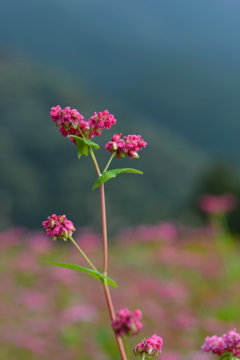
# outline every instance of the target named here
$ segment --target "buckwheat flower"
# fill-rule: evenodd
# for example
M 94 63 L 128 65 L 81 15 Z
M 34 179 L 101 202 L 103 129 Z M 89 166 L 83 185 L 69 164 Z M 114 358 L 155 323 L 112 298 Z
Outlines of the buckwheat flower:
M 133 347 L 133 351 L 135 356 L 140 355 L 144 358 L 148 359 L 152 359 L 154 357 L 152 356 L 157 356 L 163 351 L 161 351 L 163 343 L 163 339 L 155 334 L 151 336 L 151 337 L 143 339 L 140 343 Z
M 109 151 L 111 153 L 115 153 L 117 159 L 124 158 L 126 155 L 130 158 L 139 158 L 138 151 L 142 149 L 143 146 L 144 148 L 147 144 L 141 137 L 141 135 L 132 135 L 124 136 L 123 140 L 121 137 L 122 134 L 117 134 L 113 135 L 112 140 L 105 145 L 105 149 Z
M 67 107 L 63 109 L 58 105 L 58 106 L 51 108 L 50 116 L 55 123 L 58 128 L 59 126 L 59 130 L 64 137 L 68 136 L 69 135 L 75 135 L 81 137 L 83 133 L 88 139 L 89 135 L 90 130 L 88 122 L 84 121 L 84 117 L 75 109 L 71 109 L 70 107 Z M 71 140 L 76 144 L 75 140 L 72 138 L 69 139 Z
M 219 337 L 215 335 L 211 337 L 206 337 L 204 345 L 200 348 L 204 351 L 207 352 L 211 352 L 214 354 L 222 355 L 226 350 L 225 349 L 225 342 L 223 338 L 224 337 Z
M 201 196 L 199 200 L 199 206 L 201 210 L 207 213 L 214 214 L 219 214 L 232 211 L 237 205 L 237 198 L 232 194 L 226 194 L 217 196 L 208 194 Z
M 110 129 L 115 123 L 116 125 L 116 118 L 115 120 L 114 115 L 111 114 L 110 115 L 108 110 L 104 110 L 103 112 L 94 112 L 93 116 L 87 120 L 90 127 L 90 137 L 93 137 L 94 135 L 98 136 L 101 135 L 103 129 Z
M 233 350 L 234 351 L 232 351 L 234 356 L 238 358 L 240 358 L 240 344 L 238 343 Z
M 142 318 L 142 314 L 140 310 L 135 310 L 131 312 L 131 311 L 126 308 L 124 308 L 116 314 L 116 318 L 112 322 L 112 326 L 117 335 L 122 336 L 127 335 L 125 336 L 130 336 L 138 334 L 143 325 L 142 324 L 139 320 Z
M 236 331 L 235 327 L 234 329 L 229 331 L 228 333 L 223 335 L 223 337 L 225 344 L 225 351 L 232 352 L 238 347 L 240 347 L 240 334 L 236 332 Z
M 53 216 L 49 216 L 47 221 L 42 222 L 42 224 L 46 231 L 46 234 L 52 238 L 52 240 L 56 240 L 58 238 L 65 241 L 69 238 L 76 229 L 71 221 L 67 219 L 65 215 L 59 216 L 61 215 L 57 216 L 56 214 L 51 215 Z

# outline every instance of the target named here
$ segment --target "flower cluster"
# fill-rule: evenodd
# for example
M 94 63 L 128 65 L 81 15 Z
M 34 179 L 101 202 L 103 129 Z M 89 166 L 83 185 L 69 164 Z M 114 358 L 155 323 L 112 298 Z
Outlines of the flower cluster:
M 76 229 L 71 221 L 67 219 L 65 215 L 58 216 L 55 214 L 51 215 L 53 216 L 49 216 L 47 221 L 42 222 L 42 224 L 46 231 L 47 235 L 51 237 L 54 241 L 58 238 L 65 241 L 69 238 Z
M 93 116 L 88 120 L 88 123 L 91 130 L 90 133 L 90 137 L 97 136 L 101 135 L 102 130 L 105 129 L 110 129 L 115 123 L 116 125 L 116 118 L 115 120 L 114 115 L 111 114 L 110 115 L 108 110 L 106 110 L 102 112 L 94 112 Z
M 122 134 L 120 133 L 118 134 L 114 134 L 111 141 L 106 144 L 105 147 L 110 153 L 115 153 L 117 159 L 124 158 L 126 155 L 130 158 L 139 158 L 138 151 L 142 149 L 143 146 L 144 148 L 147 144 L 141 137 L 141 135 L 132 135 L 124 136 L 122 140 L 121 138 Z
M 59 130 L 64 137 L 71 135 L 74 135 L 80 137 L 90 138 L 101 135 L 103 129 L 110 129 L 116 122 L 115 116 L 111 114 L 110 115 L 108 109 L 98 113 L 94 112 L 93 116 L 87 121 L 83 121 L 84 117 L 75 109 L 71 109 L 68 107 L 62 109 L 59 105 L 51 108 L 50 117 L 55 122 L 57 127 L 59 127 Z M 76 144 L 75 139 L 70 137 L 70 140 Z
M 199 200 L 199 206 L 201 210 L 207 213 L 214 214 L 219 214 L 231 211 L 232 210 L 236 207 L 237 203 L 237 201 L 236 197 L 232 194 L 227 194 L 216 196 L 208 194 L 201 196 Z
M 142 314 L 140 310 L 129 311 L 126 307 L 116 314 L 116 318 L 112 322 L 112 326 L 117 335 L 121 336 L 126 335 L 126 336 L 130 336 L 138 334 L 143 325 L 142 324 L 139 320 L 142 318 Z
M 240 358 L 240 334 L 236 332 L 236 329 L 234 329 L 225 334 L 221 337 L 219 337 L 215 335 L 211 337 L 206 337 L 205 342 L 201 349 L 206 352 L 211 352 L 214 354 L 222 355 L 224 352 L 232 353 L 233 356 Z
M 155 334 L 151 336 L 151 337 L 143 339 L 140 343 L 133 347 L 133 351 L 135 355 L 135 356 L 140 355 L 145 358 L 150 359 L 154 356 L 158 356 L 162 351 L 161 351 L 163 343 L 163 339 Z

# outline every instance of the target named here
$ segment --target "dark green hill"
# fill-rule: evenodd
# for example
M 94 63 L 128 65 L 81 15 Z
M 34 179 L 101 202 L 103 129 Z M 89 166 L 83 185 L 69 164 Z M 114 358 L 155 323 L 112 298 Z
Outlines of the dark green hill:
M 87 86 L 78 78 L 73 78 L 59 70 L 41 66 L 25 61 L 16 61 L 6 54 L 0 60 L 0 89 L 1 93 L 0 104 L 1 115 L 0 128 L 0 137 L 1 171 L 0 176 L 1 212 L 1 228 L 12 224 L 38 227 L 49 214 L 56 213 L 60 214 L 64 213 L 78 225 L 99 224 L 98 207 L 98 191 L 91 192 L 91 187 L 96 178 L 91 161 L 85 157 L 78 161 L 75 147 L 68 140 L 63 138 L 49 117 L 49 108 L 56 105 L 76 107 L 87 119 L 95 111 L 107 109 L 118 119 L 117 125 L 97 139 L 102 148 L 96 153 L 103 168 L 108 158 L 108 154 L 104 149 L 104 145 L 114 133 L 121 132 L 128 134 L 134 133 L 141 134 L 148 143 L 147 148 L 142 151 L 140 160 L 116 160 L 112 163 L 113 168 L 130 166 L 145 171 L 143 176 L 124 174 L 106 184 L 110 231 L 120 226 L 135 223 L 157 221 L 163 217 L 172 214 L 174 210 L 186 197 L 202 167 L 207 163 L 204 155 L 180 137 L 171 133 L 161 126 L 154 126 L 154 121 L 137 112 L 127 104 L 118 102 L 113 99 L 106 99 Z

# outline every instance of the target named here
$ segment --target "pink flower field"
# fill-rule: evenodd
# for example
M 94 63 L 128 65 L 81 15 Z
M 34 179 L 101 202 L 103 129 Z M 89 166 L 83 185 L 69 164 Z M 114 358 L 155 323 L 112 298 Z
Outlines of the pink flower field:
M 173 225 L 168 223 L 153 226 L 142 225 L 135 228 L 123 229 L 109 245 L 109 276 L 118 283 L 118 288 L 110 288 L 116 312 L 126 308 L 132 310 L 141 309 L 143 316 L 141 320 L 143 326 L 130 340 L 131 348 L 153 333 L 162 337 L 164 342 L 160 359 L 165 360 L 191 359 L 196 360 L 212 359 L 212 355 L 200 350 L 206 336 L 220 335 L 234 328 L 240 329 L 240 260 L 238 242 L 226 235 L 214 236 L 205 229 L 178 229 Z M 45 235 L 44 231 L 32 231 L 22 228 L 14 228 L 0 234 L 0 249 L 1 253 L 0 270 L 0 360 L 38 360 L 42 359 L 61 360 L 93 359 L 102 360 L 116 359 L 119 357 L 110 323 L 100 282 L 81 272 L 62 268 L 41 262 L 45 260 L 74 263 L 83 266 L 88 266 L 70 242 L 53 241 Z M 86 228 L 77 230 L 78 237 L 74 239 L 101 270 L 102 264 L 102 248 L 100 236 Z

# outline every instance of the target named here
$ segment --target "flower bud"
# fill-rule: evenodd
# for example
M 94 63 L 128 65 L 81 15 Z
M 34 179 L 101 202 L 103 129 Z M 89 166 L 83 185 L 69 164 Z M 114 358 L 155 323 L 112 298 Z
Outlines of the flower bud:
M 53 216 L 49 216 L 47 221 L 42 222 L 42 224 L 46 231 L 46 234 L 52 238 L 52 240 L 57 240 L 55 239 L 59 238 L 65 241 L 69 238 L 76 229 L 71 221 L 67 219 L 65 215 L 59 216 L 61 215 L 57 216 L 56 214 L 51 215 Z

